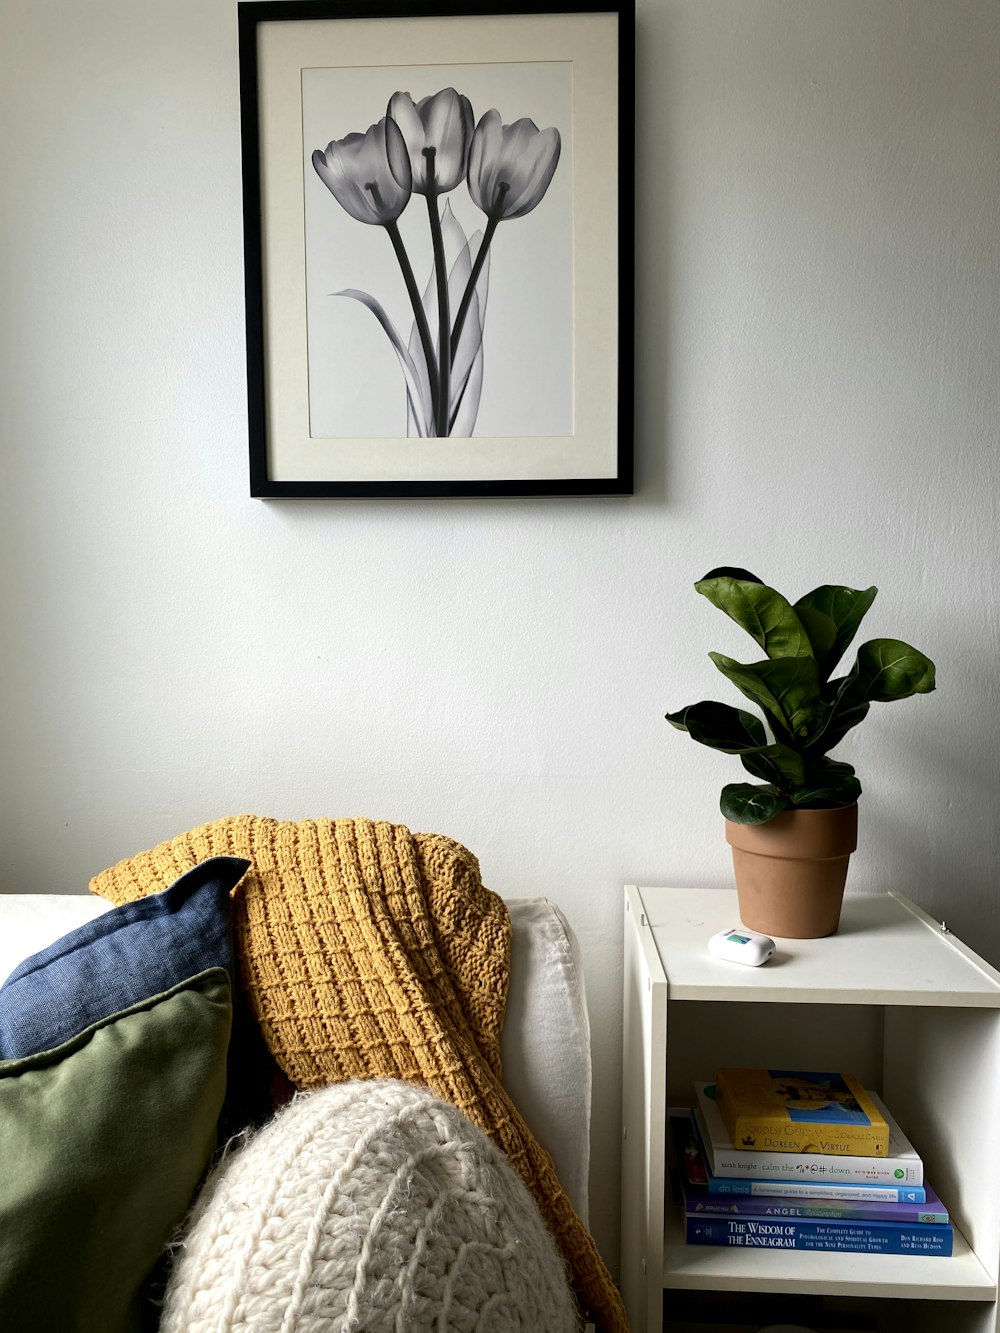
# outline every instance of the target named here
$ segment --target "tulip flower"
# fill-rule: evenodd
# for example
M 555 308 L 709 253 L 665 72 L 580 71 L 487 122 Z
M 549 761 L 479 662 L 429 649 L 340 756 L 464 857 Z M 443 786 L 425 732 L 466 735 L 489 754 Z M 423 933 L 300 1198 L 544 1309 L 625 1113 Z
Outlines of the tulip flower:
M 390 168 L 399 183 L 410 179 L 414 190 L 426 196 L 434 259 L 438 302 L 437 386 L 438 434 L 443 437 L 449 434 L 452 350 L 450 297 L 438 201 L 439 195 L 452 189 L 463 179 L 467 168 L 469 145 L 474 123 L 474 115 L 468 98 L 449 87 L 415 104 L 409 92 L 395 92 L 387 105 L 386 124 L 399 126 L 399 135 L 387 140 L 387 152 Z
M 314 150 L 311 160 L 320 178 L 344 209 L 358 221 L 384 227 L 396 254 L 414 313 L 429 373 L 435 413 L 437 409 L 437 384 L 436 363 L 430 332 L 411 265 L 396 222 L 410 200 L 412 188 L 409 160 L 400 130 L 391 118 L 385 117 L 363 133 L 351 133 L 341 140 L 331 141 L 325 150 Z M 389 169 L 390 152 L 397 162 L 396 172 Z
M 502 125 L 499 112 L 495 108 L 486 112 L 477 125 L 469 152 L 468 187 L 472 199 L 487 216 L 488 221 L 478 255 L 456 317 L 451 337 L 451 351 L 453 356 L 459 342 L 479 275 L 497 227 L 501 221 L 523 217 L 541 202 L 555 173 L 561 150 L 561 139 L 557 128 L 541 131 L 529 118 L 523 118 L 508 126 Z
M 389 101 L 387 115 L 399 128 L 403 145 L 396 139 L 387 145 L 390 168 L 399 183 L 412 179 L 412 190 L 424 194 L 442 193 L 454 189 L 466 176 L 469 149 L 474 127 L 474 114 L 468 98 L 450 87 L 415 103 L 408 92 L 396 92 Z
M 325 150 L 315 150 L 312 155 L 313 166 L 326 186 L 345 210 L 360 222 L 382 226 L 397 220 L 411 198 L 412 186 L 402 135 L 394 123 L 384 118 L 363 133 L 351 133 L 341 140 L 332 140 Z M 390 146 L 397 163 L 398 172 L 390 170 L 389 161 Z M 405 157 L 407 170 L 401 168 Z
M 476 128 L 470 149 L 468 171 L 468 187 L 474 201 L 490 220 L 508 220 L 524 216 L 538 205 L 546 192 L 559 162 L 561 142 L 558 130 L 552 128 L 540 131 L 531 119 L 523 118 L 508 126 L 502 125 L 498 110 L 492 108 L 482 118 Z

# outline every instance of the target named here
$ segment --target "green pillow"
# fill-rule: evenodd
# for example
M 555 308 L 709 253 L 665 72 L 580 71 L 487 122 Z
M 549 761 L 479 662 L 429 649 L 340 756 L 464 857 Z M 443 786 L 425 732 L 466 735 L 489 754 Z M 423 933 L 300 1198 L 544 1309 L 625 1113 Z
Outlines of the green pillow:
M 148 1324 L 143 1288 L 175 1226 L 182 1220 L 216 1144 L 216 1126 L 226 1087 L 226 1056 L 232 1020 L 231 984 L 224 969 L 212 968 L 98 1023 L 52 1050 L 0 1064 L 0 1322 L 18 1333 L 130 1333 Z

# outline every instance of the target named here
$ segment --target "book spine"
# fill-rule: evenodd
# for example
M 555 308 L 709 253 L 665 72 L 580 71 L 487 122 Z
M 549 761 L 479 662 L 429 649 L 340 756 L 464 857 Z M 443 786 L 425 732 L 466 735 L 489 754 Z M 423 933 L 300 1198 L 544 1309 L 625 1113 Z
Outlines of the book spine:
M 791 1176 L 803 1182 L 890 1185 L 923 1183 L 922 1163 L 919 1159 L 899 1158 L 830 1157 L 822 1154 L 795 1154 L 727 1148 L 712 1143 L 699 1114 L 698 1126 L 713 1175 L 754 1179 L 785 1179 Z
M 717 1177 L 711 1175 L 706 1186 L 710 1193 L 721 1196 L 792 1197 L 818 1197 L 860 1202 L 921 1204 L 926 1202 L 926 1189 L 922 1186 L 892 1186 L 832 1184 L 784 1180 L 753 1180 Z
M 776 1219 L 720 1218 L 686 1214 L 686 1239 L 688 1244 L 892 1254 L 913 1254 L 948 1257 L 952 1252 L 953 1230 L 950 1225 L 909 1226 L 883 1222 L 826 1221 L 811 1219 Z
M 689 1215 L 744 1216 L 759 1218 L 784 1218 L 827 1219 L 855 1221 L 879 1221 L 905 1225 L 942 1225 L 949 1223 L 949 1214 L 938 1201 L 930 1207 L 907 1203 L 888 1203 L 808 1199 L 795 1200 L 779 1197 L 710 1195 L 707 1191 L 696 1198 L 688 1188 L 685 1192 L 685 1205 Z

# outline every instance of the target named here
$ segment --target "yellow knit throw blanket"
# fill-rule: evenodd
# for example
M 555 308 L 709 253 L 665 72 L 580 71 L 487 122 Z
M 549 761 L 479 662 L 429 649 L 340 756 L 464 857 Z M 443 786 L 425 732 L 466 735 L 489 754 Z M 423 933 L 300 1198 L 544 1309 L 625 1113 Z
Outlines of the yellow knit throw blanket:
M 414 834 L 401 825 L 357 819 L 286 822 L 246 815 L 212 822 L 111 867 L 91 880 L 90 891 L 117 904 L 161 891 L 196 863 L 216 855 L 244 856 L 252 865 L 233 898 L 235 942 L 246 997 L 270 1052 L 296 1088 L 312 1088 L 355 1078 L 399 1078 L 423 1085 L 456 1105 L 504 1150 L 533 1193 L 569 1267 L 582 1313 L 612 1333 L 628 1333 L 622 1301 L 592 1239 L 557 1180 L 551 1159 L 535 1139 L 501 1084 L 499 1041 L 506 1006 L 510 934 L 509 916 L 501 899 L 482 885 L 477 859 L 461 845 L 440 835 Z

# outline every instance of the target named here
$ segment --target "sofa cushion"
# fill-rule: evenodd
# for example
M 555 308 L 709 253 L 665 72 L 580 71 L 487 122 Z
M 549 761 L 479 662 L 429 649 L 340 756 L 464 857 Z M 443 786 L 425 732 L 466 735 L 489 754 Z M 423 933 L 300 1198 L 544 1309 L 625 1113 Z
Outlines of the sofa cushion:
M 223 969 L 213 968 L 103 1019 L 54 1048 L 0 1065 L 0 1304 L 3 1326 L 22 1333 L 138 1333 L 144 1326 L 144 1288 L 167 1240 L 186 1210 L 216 1143 L 216 1123 L 222 1106 L 232 1010 L 229 978 Z
M 576 1313 L 566 1271 L 533 1198 L 505 1156 L 455 1108 L 425 1089 L 393 1080 L 352 1081 L 299 1096 L 248 1144 L 221 1161 L 197 1199 L 167 1289 L 159 1333 L 293 1333 L 347 1327 L 373 1333 L 429 1333 L 433 1329 L 577 1333 Z
M 185 979 L 212 968 L 222 967 L 232 975 L 232 959 L 229 896 L 250 865 L 245 859 L 220 855 L 195 866 L 161 893 L 126 904 L 86 922 L 19 964 L 0 988 L 0 1060 L 19 1059 L 56 1046 L 108 1016 L 165 991 Z

